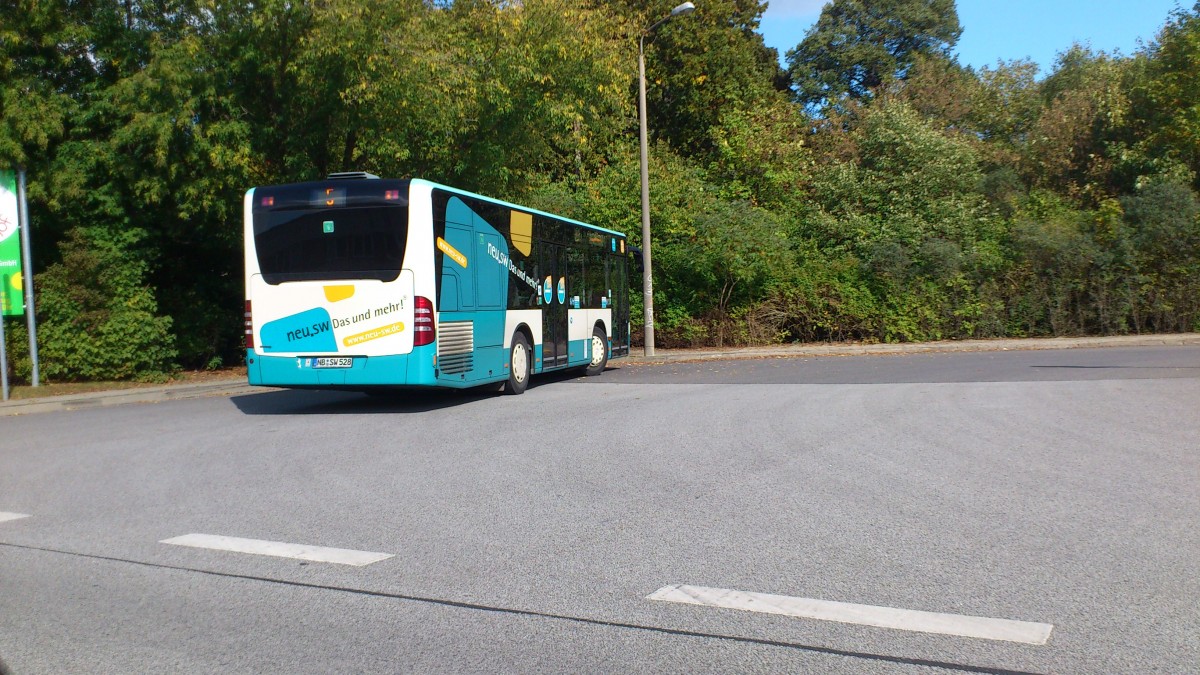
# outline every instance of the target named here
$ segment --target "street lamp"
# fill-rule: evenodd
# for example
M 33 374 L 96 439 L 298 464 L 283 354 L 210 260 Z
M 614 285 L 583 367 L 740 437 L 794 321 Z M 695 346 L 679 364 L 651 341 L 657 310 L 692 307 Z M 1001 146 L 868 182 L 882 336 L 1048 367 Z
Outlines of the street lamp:
M 688 14 L 695 10 L 695 5 L 691 2 L 685 2 L 672 9 L 669 15 L 659 20 L 646 29 L 639 38 L 639 117 L 641 189 L 644 316 L 644 343 L 645 357 L 654 356 L 654 325 L 649 194 L 646 104 L 646 83 L 644 53 L 644 41 L 656 28 L 673 17 Z

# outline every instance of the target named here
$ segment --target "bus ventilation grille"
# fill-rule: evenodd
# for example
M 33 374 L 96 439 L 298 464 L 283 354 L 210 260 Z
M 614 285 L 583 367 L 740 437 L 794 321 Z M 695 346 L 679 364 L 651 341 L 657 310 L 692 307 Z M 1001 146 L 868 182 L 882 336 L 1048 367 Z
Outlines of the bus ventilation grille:
M 440 324 L 438 338 L 438 363 L 442 374 L 454 374 L 465 373 L 473 369 L 473 321 L 463 322 L 445 322 Z

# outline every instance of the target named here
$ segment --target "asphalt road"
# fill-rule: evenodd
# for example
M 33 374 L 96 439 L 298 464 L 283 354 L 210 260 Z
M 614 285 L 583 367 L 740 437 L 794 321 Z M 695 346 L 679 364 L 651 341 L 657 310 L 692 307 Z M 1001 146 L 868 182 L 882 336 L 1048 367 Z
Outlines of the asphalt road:
M 619 365 L 598 378 L 544 377 L 522 396 L 412 395 L 380 400 L 350 393 L 275 391 L 0 418 L 0 658 L 13 673 L 450 672 L 1042 672 L 1047 673 L 1196 672 L 1200 654 L 1200 346 L 962 353 Z M 932 633 L 647 599 L 674 584 L 1053 626 L 1044 645 Z M 190 547 L 161 542 L 196 533 L 393 555 L 363 566 Z

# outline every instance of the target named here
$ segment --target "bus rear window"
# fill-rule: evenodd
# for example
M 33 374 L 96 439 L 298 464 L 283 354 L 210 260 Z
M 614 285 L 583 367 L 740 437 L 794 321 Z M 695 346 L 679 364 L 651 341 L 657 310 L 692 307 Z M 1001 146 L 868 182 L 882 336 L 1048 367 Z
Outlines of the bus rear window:
M 275 210 L 256 210 L 253 215 L 255 246 L 260 269 L 266 282 L 272 285 L 292 281 L 318 281 L 356 279 L 394 280 L 399 274 L 403 262 L 408 225 L 408 210 L 404 199 L 401 204 L 320 209 L 298 208 Z

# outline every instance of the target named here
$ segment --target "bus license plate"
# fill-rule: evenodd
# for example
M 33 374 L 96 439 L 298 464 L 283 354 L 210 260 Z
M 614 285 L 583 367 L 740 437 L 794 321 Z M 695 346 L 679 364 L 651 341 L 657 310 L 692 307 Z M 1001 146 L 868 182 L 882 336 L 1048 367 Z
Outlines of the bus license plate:
M 353 364 L 353 357 L 322 357 L 313 359 L 313 368 L 350 368 Z

